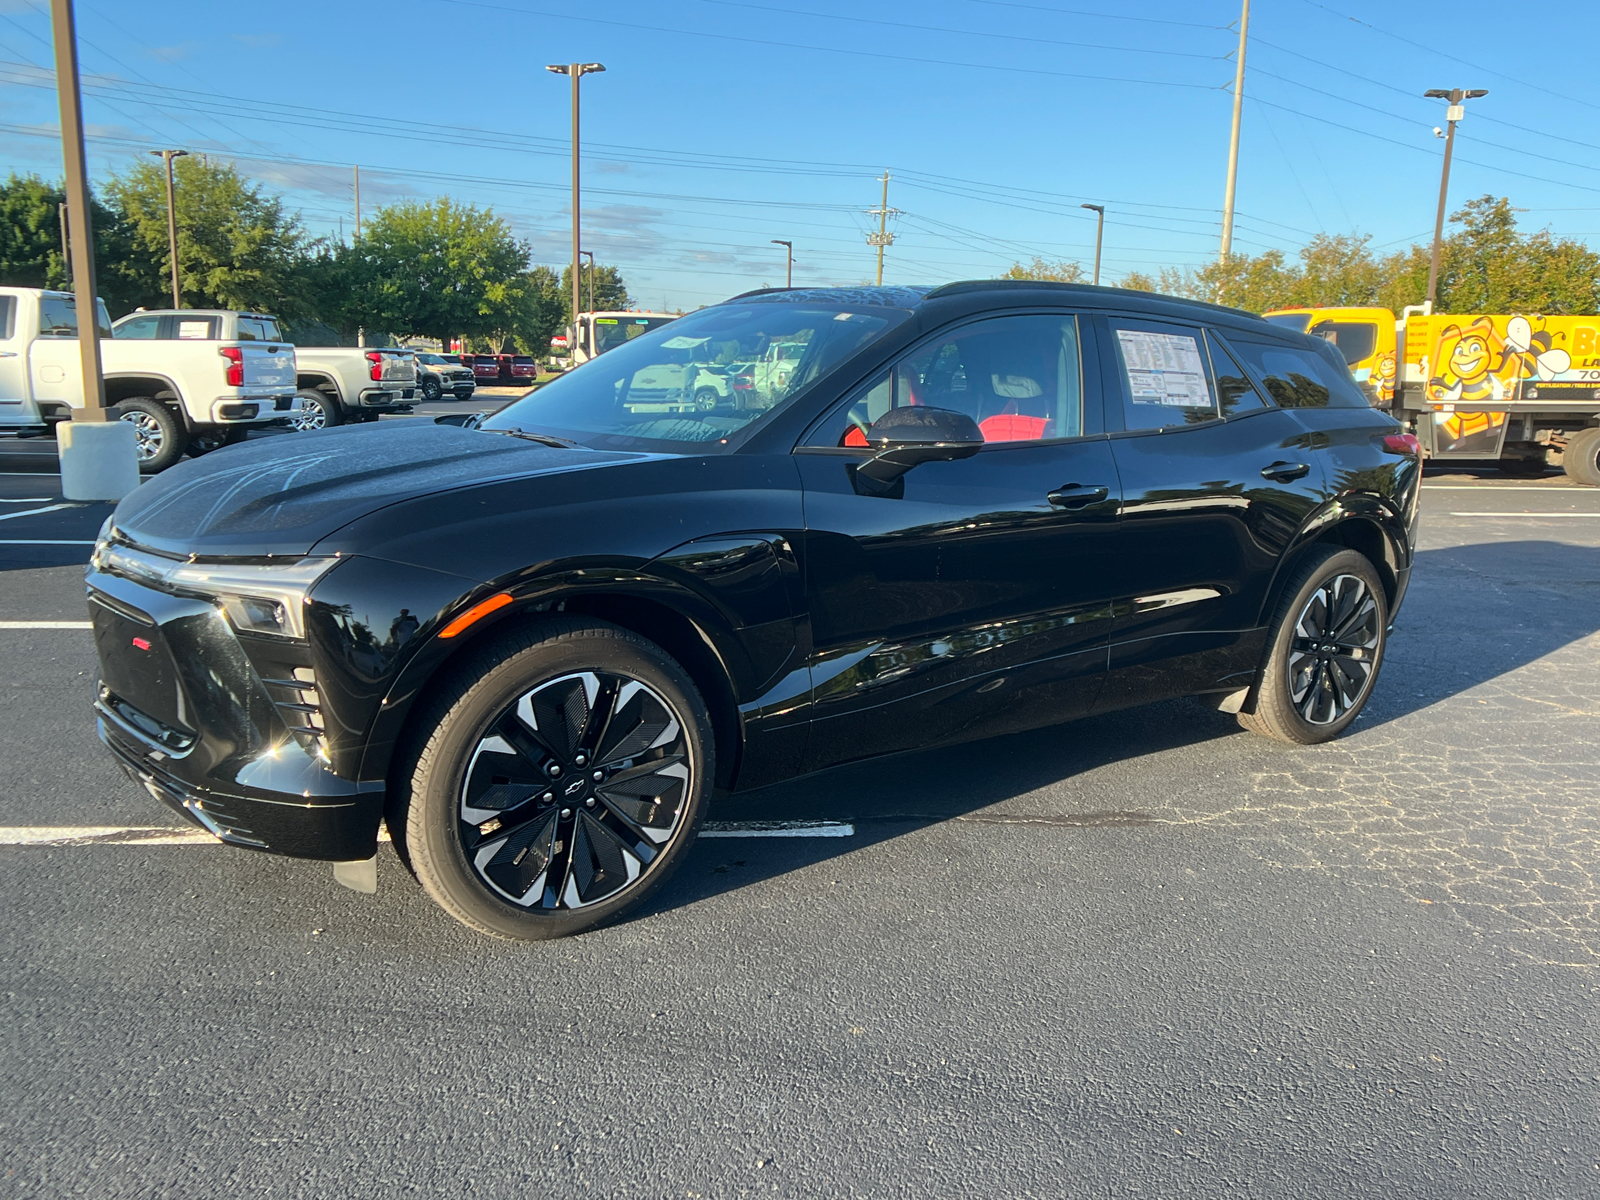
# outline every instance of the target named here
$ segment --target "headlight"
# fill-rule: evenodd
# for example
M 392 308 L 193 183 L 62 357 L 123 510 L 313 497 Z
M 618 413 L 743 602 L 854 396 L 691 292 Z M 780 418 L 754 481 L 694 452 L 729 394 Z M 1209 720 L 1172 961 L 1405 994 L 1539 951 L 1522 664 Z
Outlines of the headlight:
M 236 631 L 288 638 L 305 637 L 304 609 L 309 591 L 319 578 L 340 561 L 337 557 L 308 558 L 269 564 L 174 561 L 104 539 L 97 545 L 90 563 L 94 569 L 129 579 L 170 593 L 195 596 L 214 602 Z

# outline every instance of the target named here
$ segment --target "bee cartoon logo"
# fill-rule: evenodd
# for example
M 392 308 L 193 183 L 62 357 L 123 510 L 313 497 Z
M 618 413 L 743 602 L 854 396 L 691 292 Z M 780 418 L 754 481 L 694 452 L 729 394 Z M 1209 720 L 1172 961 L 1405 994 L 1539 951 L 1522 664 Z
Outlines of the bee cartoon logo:
M 1395 352 L 1386 352 L 1379 355 L 1371 370 L 1370 382 L 1377 399 L 1386 404 L 1394 399 L 1396 374 L 1397 370 Z
M 1505 341 L 1497 334 L 1489 317 L 1480 317 L 1464 329 L 1454 323 L 1440 331 L 1433 360 L 1437 365 L 1437 373 L 1428 381 L 1428 396 L 1435 401 L 1471 403 L 1501 399 L 1505 390 L 1492 371 L 1497 359 L 1504 363 Z M 1442 451 L 1464 451 L 1479 443 L 1495 441 L 1506 416 L 1502 413 L 1453 411 L 1443 417 L 1438 429 Z
M 1514 316 L 1508 319 L 1501 360 L 1496 372 L 1508 389 L 1519 389 L 1522 382 L 1536 379 L 1548 382 L 1571 369 L 1571 355 L 1566 349 L 1554 347 L 1554 337 L 1544 328 L 1545 320 L 1541 315 L 1531 319 L 1521 316 Z M 1533 321 L 1538 321 L 1538 329 L 1534 327 Z

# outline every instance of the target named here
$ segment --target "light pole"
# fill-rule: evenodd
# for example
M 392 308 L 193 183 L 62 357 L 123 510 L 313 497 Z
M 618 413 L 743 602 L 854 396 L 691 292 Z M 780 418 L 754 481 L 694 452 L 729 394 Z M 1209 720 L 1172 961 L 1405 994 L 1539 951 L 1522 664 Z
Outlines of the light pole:
M 77 317 L 83 405 L 56 428 L 62 496 L 69 501 L 120 500 L 138 487 L 139 475 L 134 429 L 129 423 L 112 419 L 107 409 L 100 351 L 92 217 L 84 142 L 76 31 L 72 0 L 51 0 L 52 25 L 72 264 L 71 271 Z
M 1219 260 L 1225 263 L 1231 252 L 1240 139 L 1250 0 L 1242 0 L 1232 112 L 1232 120 Z
M 1085 209 L 1092 210 L 1097 213 L 1097 228 L 1095 260 L 1093 278 L 1093 283 L 1098 286 L 1100 279 L 1100 272 L 1105 206 L 1085 203 L 1079 206 Z
M 1441 181 L 1426 297 L 1427 312 L 1431 313 L 1435 302 L 1444 223 L 1447 204 L 1447 194 L 1456 125 L 1464 116 L 1463 100 L 1487 96 L 1487 89 L 1463 90 L 1430 89 L 1423 94 L 1428 98 L 1442 98 L 1448 100 L 1446 145 L 1443 160 Z
M 793 246 L 792 240 L 770 239 L 771 243 L 786 247 L 786 288 L 792 288 Z
M 152 155 L 164 158 L 165 167 L 171 271 L 171 280 L 173 308 L 181 309 L 180 281 L 179 277 L 177 233 L 175 215 L 175 201 L 173 171 L 173 160 L 178 157 L 188 156 L 188 152 L 176 149 L 149 151 Z
M 589 251 L 580 251 L 580 255 L 589 260 L 588 281 L 588 305 L 585 311 L 594 312 L 595 254 Z
M 600 63 L 547 64 L 546 70 L 569 76 L 571 81 L 571 101 L 572 123 L 571 148 L 572 266 L 572 350 L 577 351 L 578 315 L 581 306 L 580 279 L 581 264 L 580 205 L 580 80 L 584 74 L 604 72 L 606 68 Z

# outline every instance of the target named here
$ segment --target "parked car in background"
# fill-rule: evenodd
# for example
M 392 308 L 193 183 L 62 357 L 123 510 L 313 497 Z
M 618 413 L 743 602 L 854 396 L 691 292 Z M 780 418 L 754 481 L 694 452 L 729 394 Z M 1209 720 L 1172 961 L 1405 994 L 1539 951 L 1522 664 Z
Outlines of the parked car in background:
M 513 384 L 532 383 L 536 378 L 538 373 L 536 360 L 532 356 L 519 354 L 512 356 L 510 368 L 511 377 Z
M 406 413 L 412 411 L 416 382 L 413 352 L 408 349 L 380 349 L 353 347 L 293 347 L 298 401 L 292 424 L 299 430 L 323 428 L 351 421 L 375 421 L 384 412 Z M 175 329 L 179 338 L 192 340 L 283 341 L 281 327 L 275 316 L 229 310 L 151 310 L 136 312 L 118 322 L 119 337 L 151 337 L 144 329 Z
M 471 368 L 463 366 L 452 357 L 418 350 L 415 354 L 419 398 L 425 401 L 437 400 L 447 393 L 459 400 L 467 400 L 474 394 L 477 385 Z
M 461 357 L 464 364 L 469 364 L 473 371 L 475 380 L 479 386 L 495 386 L 499 384 L 500 364 L 496 356 L 479 354 L 463 354 Z
M 1131 290 L 988 280 L 943 286 L 765 290 L 702 309 L 620 346 L 471 426 L 468 414 L 350 434 L 274 440 L 182 466 L 122 500 L 95 550 L 87 580 L 101 673 L 94 703 L 101 737 L 137 784 L 224 842 L 337 863 L 336 876 L 373 889 L 380 826 L 428 893 L 457 920 L 492 935 L 533 940 L 580 932 L 633 912 L 686 859 L 716 788 L 752 789 L 852 760 L 1033 728 L 1179 696 L 1194 697 L 1293 747 L 1329 741 L 1351 727 L 1372 694 L 1412 569 L 1422 471 L 1415 438 L 1365 400 L 1333 346 L 1236 310 Z M 804 347 L 760 409 L 662 412 L 629 403 L 634 381 L 676 351 L 715 345 L 720 360 L 763 363 L 772 345 Z
M 160 315 L 137 313 L 112 326 L 102 303 L 96 305 L 107 399 L 118 416 L 134 425 L 141 472 L 152 473 L 167 469 L 186 453 L 199 454 L 244 437 L 247 429 L 286 424 L 296 414 L 294 349 L 271 329 L 252 327 L 242 339 L 235 330 L 225 339 L 213 338 L 214 314 L 185 314 L 182 323 L 163 322 Z M 75 296 L 44 289 L 0 287 L 0 434 L 47 434 L 84 405 Z

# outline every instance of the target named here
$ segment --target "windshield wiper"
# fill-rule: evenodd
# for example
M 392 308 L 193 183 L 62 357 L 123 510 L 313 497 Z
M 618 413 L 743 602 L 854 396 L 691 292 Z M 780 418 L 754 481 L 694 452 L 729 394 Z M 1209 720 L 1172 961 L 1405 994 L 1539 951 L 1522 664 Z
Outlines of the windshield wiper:
M 579 448 L 579 443 L 552 435 L 528 431 L 520 429 L 500 429 L 492 432 L 499 432 L 557 448 Z

